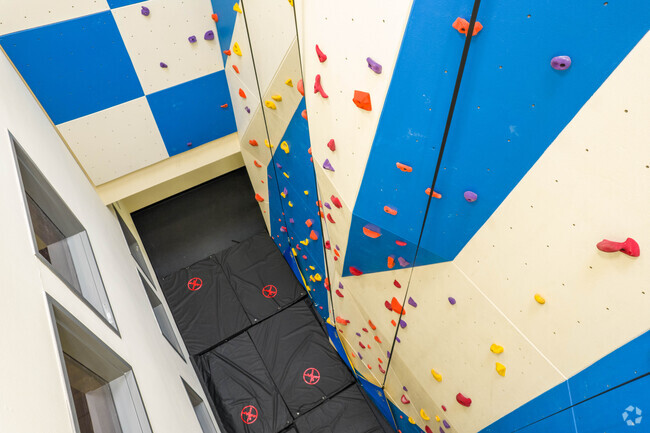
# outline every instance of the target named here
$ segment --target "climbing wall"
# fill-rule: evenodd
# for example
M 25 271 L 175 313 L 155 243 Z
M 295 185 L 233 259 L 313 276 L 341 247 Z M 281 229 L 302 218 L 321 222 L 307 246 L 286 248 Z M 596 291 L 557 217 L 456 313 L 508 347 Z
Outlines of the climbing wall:
M 187 2 L 176 0 L 64 0 L 46 3 L 41 0 L 27 0 L 3 8 L 0 24 L 0 44 L 62 135 L 94 183 L 98 185 L 232 133 L 236 130 L 221 52 L 221 38 L 215 37 L 215 16 L 210 0 Z
M 321 203 L 332 299 L 330 320 L 339 349 L 361 379 L 382 389 L 399 431 L 477 432 L 616 431 L 641 424 L 643 408 L 650 407 L 649 396 L 642 391 L 650 373 L 649 262 L 637 251 L 650 241 L 648 191 L 650 187 L 650 148 L 646 145 L 649 89 L 645 72 L 650 64 L 649 24 L 629 26 L 626 16 L 650 17 L 650 5 L 641 1 L 580 4 L 544 4 L 415 0 L 411 2 L 311 2 L 295 0 L 314 166 Z M 567 26 L 577 16 L 599 31 L 586 33 L 584 26 Z
M 329 317 L 327 283 L 315 175 L 311 160 L 311 150 L 293 6 L 287 1 L 248 0 L 240 3 L 218 0 L 214 0 L 213 5 L 220 17 L 217 27 L 218 39 L 228 48 L 223 51 L 227 78 L 244 161 L 269 231 L 278 247 L 293 264 L 299 279 L 303 281 L 322 318 Z

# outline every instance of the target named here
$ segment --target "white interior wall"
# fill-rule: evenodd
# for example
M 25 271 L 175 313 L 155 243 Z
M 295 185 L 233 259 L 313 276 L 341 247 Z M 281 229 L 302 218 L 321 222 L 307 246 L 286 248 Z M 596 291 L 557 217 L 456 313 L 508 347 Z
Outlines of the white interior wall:
M 3 207 L 0 217 L 0 258 L 0 272 L 3 276 L 3 301 L 0 308 L 0 323 L 3 348 L 9 348 L 0 359 L 0 380 L 3 385 L 0 395 L 0 430 L 14 433 L 55 432 L 73 432 L 74 428 L 52 325 L 47 306 L 46 293 L 57 301 L 132 366 L 153 430 L 157 432 L 200 432 L 200 427 L 181 381 L 181 376 L 205 399 L 191 365 L 182 360 L 164 338 L 157 324 L 117 220 L 103 204 L 41 109 L 6 58 L 0 55 L 0 85 L 4 88 L 0 103 L 0 197 Z M 121 336 L 111 329 L 35 257 L 29 224 L 7 130 L 11 132 L 87 230 Z

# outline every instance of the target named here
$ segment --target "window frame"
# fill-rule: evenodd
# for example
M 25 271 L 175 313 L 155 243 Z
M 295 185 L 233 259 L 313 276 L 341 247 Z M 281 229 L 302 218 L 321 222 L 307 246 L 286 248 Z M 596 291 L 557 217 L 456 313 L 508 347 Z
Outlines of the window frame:
M 56 189 L 49 181 L 28 153 L 20 144 L 10 131 L 8 131 L 11 148 L 13 154 L 15 169 L 19 184 L 26 218 L 29 228 L 32 247 L 35 257 L 46 267 L 84 304 L 106 325 L 121 338 L 121 336 L 112 305 L 106 289 L 99 264 L 96 257 L 89 234 L 85 227 L 78 219 L 61 196 Z M 20 167 L 18 148 L 27 160 L 37 169 L 43 180 L 51 190 L 55 192 L 63 208 L 73 216 L 84 230 L 88 239 L 88 243 L 93 260 L 97 268 L 98 277 L 104 292 L 110 314 L 113 319 L 114 323 L 112 323 L 89 301 L 50 263 L 39 253 L 34 227 L 31 217 L 24 183 Z
M 181 376 L 181 381 L 187 394 L 188 400 L 198 422 L 201 428 L 202 433 L 218 433 L 222 431 L 218 423 L 210 405 L 204 401 L 192 387 Z M 212 432 L 206 432 L 203 430 L 203 426 L 196 411 L 196 407 L 202 404 L 207 414 L 212 428 Z M 194 404 L 193 397 L 190 393 L 192 393 L 200 402 L 196 405 Z

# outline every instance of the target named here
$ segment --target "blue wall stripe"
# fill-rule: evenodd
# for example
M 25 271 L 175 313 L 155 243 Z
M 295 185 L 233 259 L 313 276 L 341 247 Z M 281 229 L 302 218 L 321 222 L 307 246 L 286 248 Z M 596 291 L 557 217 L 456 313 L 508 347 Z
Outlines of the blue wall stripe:
M 234 0 L 211 0 L 213 12 L 218 15 L 218 21 L 216 24 L 217 30 L 217 34 L 222 52 L 224 66 L 226 64 L 228 57 L 223 51 L 228 50 L 230 46 L 234 29 L 236 19 L 238 12 L 233 10 L 233 5 L 237 2 Z

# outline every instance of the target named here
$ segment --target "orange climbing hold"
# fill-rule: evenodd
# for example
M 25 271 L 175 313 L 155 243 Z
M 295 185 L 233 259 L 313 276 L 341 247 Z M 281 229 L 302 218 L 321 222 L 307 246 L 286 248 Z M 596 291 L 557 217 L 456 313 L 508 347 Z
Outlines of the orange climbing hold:
M 235 71 L 238 75 L 240 73 L 238 67 L 236 65 L 232 65 L 232 67 Z
M 224 50 L 223 52 L 225 55 L 230 56 L 232 54 L 231 50 Z
M 373 238 L 377 238 L 381 236 L 381 233 L 370 228 L 366 226 L 362 228 L 364 234 L 369 237 L 375 239 Z
M 391 320 L 391 324 L 395 327 L 397 326 L 397 322 L 396 324 L 395 320 Z
M 467 34 L 469 27 L 469 22 L 462 18 L 458 17 L 451 26 L 462 34 Z M 480 22 L 476 21 L 473 29 L 472 36 L 477 35 L 481 31 L 483 27 Z
M 398 211 L 395 209 L 388 206 L 384 206 L 384 211 L 389 214 L 395 216 L 393 215 L 397 215 Z
M 313 230 L 311 230 L 310 234 L 310 238 L 315 241 L 318 240 L 318 234 Z
M 431 188 L 427 188 L 425 191 L 426 194 L 431 196 L 432 197 L 439 199 L 443 198 L 442 197 L 441 194 L 438 193 L 434 191 L 432 193 Z
M 377 329 L 376 327 L 370 319 L 368 322 L 368 323 L 370 327 L 372 330 L 376 330 Z
M 404 172 L 412 172 L 412 167 L 409 166 L 398 162 L 396 164 L 397 169 L 398 168 Z
M 311 228 L 313 224 L 313 221 L 310 219 L 309 219 L 305 221 L 306 226 L 309 228 Z
M 247 97 L 244 91 L 240 87 L 239 92 L 239 96 L 243 98 L 247 98 Z
M 353 100 L 356 106 L 362 109 L 367 111 L 371 111 L 372 109 L 371 103 L 370 94 L 366 92 L 355 90 Z
M 259 194 L 255 194 L 255 199 L 259 202 L 263 202 L 264 200 L 264 198 Z
M 394 257 L 390 256 L 388 256 L 387 261 L 387 266 L 390 270 L 391 269 L 395 266 L 395 261 Z
M 306 109 L 302 111 L 301 116 L 306 120 L 308 120 L 307 110 Z
M 304 96 L 305 95 L 304 90 L 304 85 L 302 79 L 300 79 L 297 84 L 297 89 L 302 96 Z
M 221 108 L 228 108 L 229 105 L 227 103 L 222 105 L 221 104 Z
M 259 168 L 263 166 L 256 160 L 254 160 L 254 165 Z
M 393 297 L 391 301 L 391 307 L 394 312 L 405 315 L 406 313 L 405 311 L 398 300 L 394 297 Z
M 211 19 L 212 18 L 214 22 L 218 22 L 218 15 L 215 13 L 211 15 Z
M 340 318 L 342 317 L 338 316 L 336 318 L 336 322 L 344 326 L 345 326 L 350 323 L 350 321 L 346 319 Z
M 401 246 L 406 246 L 407 244 L 407 242 L 397 240 L 395 241 L 396 245 Z
M 250 141 L 249 139 L 249 144 L 252 146 L 258 146 L 258 144 L 256 140 L 252 139 Z
M 379 337 L 377 336 L 374 337 L 375 341 L 376 341 L 381 344 L 382 343 Z

